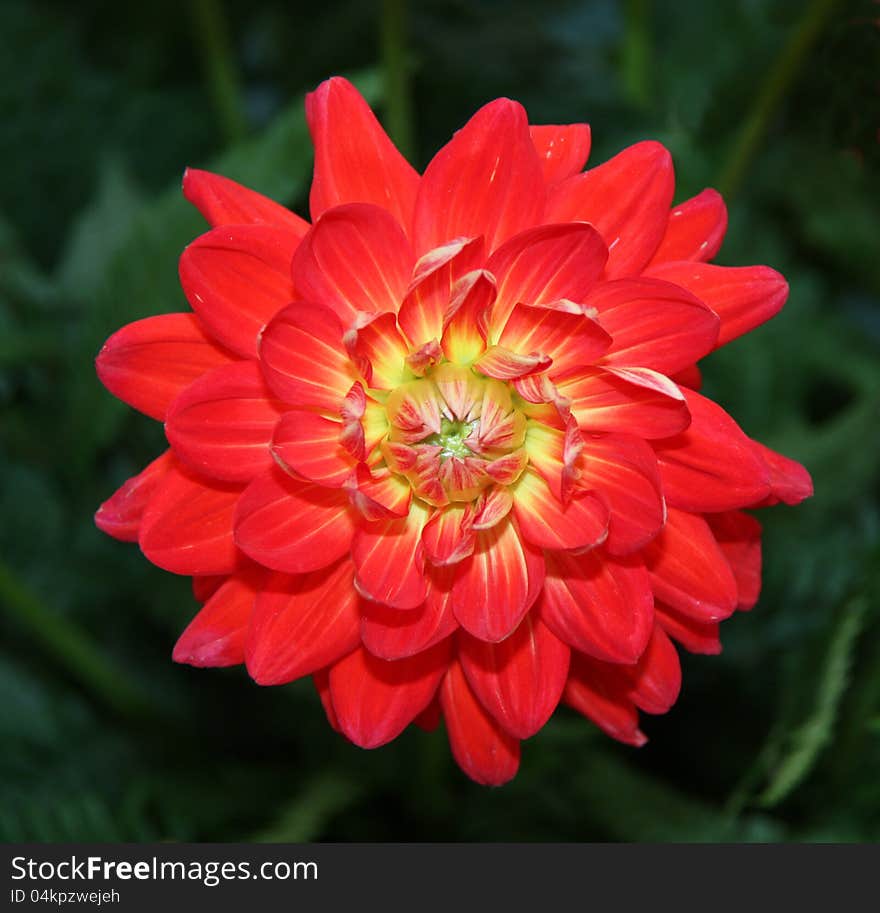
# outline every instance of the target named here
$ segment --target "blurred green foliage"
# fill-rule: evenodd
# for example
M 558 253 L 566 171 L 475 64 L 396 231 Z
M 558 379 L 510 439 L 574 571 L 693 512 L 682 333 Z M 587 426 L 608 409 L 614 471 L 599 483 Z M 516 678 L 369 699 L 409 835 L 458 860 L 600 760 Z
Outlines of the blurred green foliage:
M 873 0 L 750 0 L 746 2 L 569 0 L 436 0 L 410 5 L 404 27 L 379 28 L 380 4 L 330 0 L 321 5 L 235 0 L 137 5 L 8 0 L 0 10 L 0 399 L 2 647 L 0 651 L 0 840 L 647 840 L 848 841 L 880 839 L 880 256 L 880 30 Z M 644 722 L 652 742 L 640 752 L 618 746 L 566 710 L 524 747 L 521 773 L 509 787 L 490 791 L 468 782 L 450 760 L 443 733 L 410 732 L 378 752 L 362 752 L 330 731 L 309 682 L 271 689 L 257 688 L 242 670 L 198 671 L 170 663 L 171 646 L 196 608 L 186 582 L 153 568 L 136 550 L 97 533 L 91 516 L 99 503 L 162 448 L 162 428 L 116 402 L 95 379 L 91 360 L 105 337 L 130 319 L 186 307 L 175 276 L 177 255 L 203 227 L 177 190 L 184 165 L 209 166 L 304 211 L 311 163 L 301 93 L 334 72 L 365 72 L 364 89 L 411 138 L 418 166 L 484 101 L 502 94 L 521 100 L 535 122 L 592 121 L 596 161 L 639 138 L 660 138 L 675 155 L 680 200 L 719 181 L 730 191 L 731 224 L 721 263 L 771 263 L 791 280 L 791 299 L 779 318 L 705 361 L 707 388 L 752 434 L 809 466 L 817 495 L 802 507 L 765 511 L 765 584 L 759 607 L 724 624 L 722 657 L 685 657 L 683 697 L 668 716 Z M 382 54 L 393 82 L 382 88 Z

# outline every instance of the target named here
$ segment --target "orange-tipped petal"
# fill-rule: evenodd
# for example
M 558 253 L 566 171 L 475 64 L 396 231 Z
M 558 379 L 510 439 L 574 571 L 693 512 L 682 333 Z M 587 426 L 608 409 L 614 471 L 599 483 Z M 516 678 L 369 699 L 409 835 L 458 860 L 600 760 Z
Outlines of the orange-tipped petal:
M 256 355 L 259 334 L 270 320 L 293 299 L 293 284 L 290 273 L 291 262 L 299 241 L 299 236 L 286 230 L 262 224 L 217 227 L 198 238 L 185 249 L 180 259 L 179 270 L 181 285 L 193 309 L 199 317 L 204 328 L 215 340 L 241 356 L 252 357 Z
M 309 230 L 309 224 L 290 210 L 267 197 L 223 176 L 195 168 L 186 168 L 183 179 L 183 194 L 188 201 L 193 204 L 212 226 L 217 226 L 263 223 L 286 229 L 302 237 Z
M 501 728 L 498 724 L 483 708 L 470 688 L 459 664 L 456 660 L 449 668 L 440 691 L 440 700 L 451 750 L 457 763 L 470 778 L 483 785 L 500 786 L 512 779 L 518 770 L 520 757 L 520 743 Z
M 391 390 L 412 377 L 406 370 L 406 365 L 409 349 L 397 328 L 396 316 L 392 313 L 386 313 L 378 316 L 365 325 L 346 334 L 346 346 L 355 359 L 364 359 L 369 366 L 370 387 L 382 390 Z
M 170 407 L 166 421 L 166 435 L 176 455 L 194 469 L 216 479 L 247 482 L 272 465 L 271 441 L 274 430 L 284 410 L 283 404 L 273 398 L 266 385 L 257 362 L 243 361 L 217 368 L 200 378 L 182 392 Z
M 353 567 L 349 558 L 343 558 L 334 566 L 302 575 L 292 576 L 278 573 L 271 575 L 257 596 L 247 638 L 246 657 L 248 672 L 258 684 L 274 685 L 287 683 L 335 662 L 355 649 L 360 641 L 359 599 L 353 587 Z
M 459 658 L 470 687 L 485 708 L 507 733 L 519 739 L 529 738 L 544 726 L 557 706 L 567 679 L 570 650 L 542 622 L 529 613 L 513 633 L 500 643 L 488 643 L 463 633 L 459 639 Z
M 178 394 L 201 375 L 219 366 L 233 363 L 234 356 L 213 342 L 203 331 L 197 317 L 192 314 L 176 313 L 150 317 L 127 325 L 112 335 L 103 346 L 96 360 L 96 369 L 99 379 L 109 391 L 129 405 L 157 420 L 164 420 L 168 407 Z
M 310 198 L 311 215 L 315 220 L 328 208 L 352 202 L 364 202 L 385 208 L 404 226 L 409 225 L 419 181 L 418 175 L 392 143 L 363 98 L 351 83 L 340 77 L 332 77 L 306 96 L 306 116 L 315 149 L 315 166 Z
M 605 273 L 608 279 L 638 274 L 652 257 L 664 236 L 674 189 L 674 177 L 671 157 L 666 149 L 657 142 L 647 141 L 630 146 L 605 163 L 553 186 L 549 193 L 546 214 L 547 221 L 583 221 L 592 223 L 601 234 L 609 252 Z

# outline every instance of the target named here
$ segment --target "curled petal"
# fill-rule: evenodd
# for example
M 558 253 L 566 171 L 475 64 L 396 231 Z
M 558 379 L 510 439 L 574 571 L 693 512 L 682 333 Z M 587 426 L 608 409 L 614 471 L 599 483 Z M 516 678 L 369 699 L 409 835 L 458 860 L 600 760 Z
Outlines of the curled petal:
M 531 140 L 525 111 L 518 103 L 502 98 L 485 105 L 469 121 L 434 157 L 426 169 L 419 188 L 413 225 L 414 246 L 419 254 L 457 238 L 484 236 L 489 250 L 494 249 L 514 234 L 539 222 L 544 208 L 545 194 L 541 165 Z
M 355 360 L 365 359 L 370 367 L 370 386 L 377 389 L 391 390 L 407 380 L 406 366 L 409 350 L 397 327 L 396 316 L 392 313 L 386 313 L 378 316 L 365 325 L 348 332 L 345 338 L 346 346 Z
M 659 143 L 647 141 L 631 146 L 603 164 L 555 185 L 549 192 L 546 215 L 548 221 L 583 221 L 592 223 L 601 234 L 609 251 L 605 274 L 608 279 L 638 274 L 653 256 L 665 233 L 674 187 L 672 160 L 667 150 Z
M 95 523 L 103 532 L 121 541 L 137 542 L 143 514 L 159 483 L 166 473 L 175 463 L 172 452 L 167 450 L 137 475 L 127 480 L 109 499 L 102 503 L 95 515 Z
M 307 222 L 280 204 L 223 176 L 194 168 L 186 168 L 183 179 L 183 194 L 188 201 L 193 204 L 212 226 L 218 226 L 263 223 L 283 228 L 302 237 L 308 230 L 309 226 Z
M 451 750 L 457 763 L 470 778 L 483 785 L 500 786 L 513 778 L 518 770 L 520 755 L 520 743 L 501 728 L 483 708 L 472 692 L 458 662 L 454 661 L 447 672 L 440 691 L 440 700 Z
M 330 695 L 340 728 L 346 737 L 362 748 L 376 748 L 396 738 L 431 702 L 442 680 L 449 662 L 450 645 L 448 640 L 412 657 L 391 661 L 379 659 L 361 647 L 331 667 L 330 675 Z
M 521 303 L 548 307 L 561 300 L 582 301 L 601 275 L 608 255 L 604 242 L 594 226 L 581 222 L 545 225 L 524 231 L 512 238 L 491 256 L 486 267 L 496 278 L 498 285 L 498 297 L 492 312 L 491 323 L 493 334 L 499 333 L 516 305 Z
M 311 218 L 316 219 L 328 208 L 342 204 L 356 202 L 370 203 L 387 209 L 401 225 L 409 225 L 419 181 L 418 175 L 395 147 L 360 94 L 350 82 L 338 76 L 324 82 L 313 92 L 306 96 L 306 116 L 315 149 L 315 166 L 310 198 Z
M 271 446 L 272 455 L 284 469 L 306 480 L 333 488 L 341 488 L 357 466 L 357 461 L 343 445 L 341 439 L 343 427 L 340 422 L 325 418 L 315 413 L 296 409 L 286 412 L 275 428 Z
M 347 486 L 351 503 L 366 520 L 388 520 L 408 516 L 413 491 L 408 483 L 386 470 L 378 470 L 373 472 L 363 463 L 357 466 L 355 475 L 350 478 Z
M 335 566 L 301 575 L 272 574 L 258 593 L 247 637 L 246 658 L 248 671 L 255 681 L 262 685 L 284 684 L 316 671 L 335 662 L 356 648 L 360 640 L 359 600 L 353 585 L 353 564 L 344 557 Z
M 347 329 L 361 313 L 379 313 L 397 310 L 407 288 L 414 260 L 408 241 L 398 222 L 385 209 L 360 203 L 336 207 L 324 213 L 300 244 L 292 263 L 293 282 L 298 298 L 316 302 L 334 311 Z
M 478 270 L 463 277 L 452 289 L 452 297 L 444 319 L 444 326 L 441 342 L 444 354 L 450 361 L 460 364 L 468 364 L 475 360 L 485 348 L 487 333 L 487 316 L 496 294 L 495 282 L 491 274 L 483 270 Z
M 177 456 L 198 471 L 216 479 L 246 482 L 272 465 L 271 439 L 284 408 L 283 404 L 273 398 L 264 381 L 257 362 L 243 361 L 220 367 L 203 376 L 184 390 L 171 405 L 166 420 L 166 435 Z
M 558 703 L 567 679 L 570 651 L 550 630 L 530 613 L 510 636 L 499 643 L 488 643 L 462 633 L 459 639 L 459 658 L 470 687 L 485 708 L 507 733 L 519 739 L 528 738 L 540 730 L 550 718 Z
M 544 372 L 550 365 L 553 360 L 541 353 L 519 354 L 501 346 L 492 346 L 483 353 L 474 363 L 475 369 L 488 376 L 501 380 L 510 380 L 530 374 Z
M 96 368 L 99 379 L 109 391 L 132 407 L 160 421 L 164 420 L 169 405 L 182 390 L 207 371 L 233 362 L 233 356 L 207 337 L 195 315 L 182 313 L 155 316 L 131 323 L 112 335 L 103 346 L 96 360 Z
M 649 576 L 640 558 L 614 559 L 597 552 L 576 555 L 561 553 L 546 553 L 547 575 L 539 607 L 542 621 L 563 641 L 580 652 L 610 663 L 634 664 L 644 651 L 654 625 L 653 597 Z
M 530 125 L 530 132 L 533 143 L 540 159 L 545 182 L 549 184 L 558 182 L 574 175 L 582 170 L 589 156 L 591 144 L 591 132 L 588 124 L 571 124 L 569 125 Z
M 344 492 L 294 480 L 277 467 L 255 478 L 242 495 L 235 511 L 235 542 L 249 557 L 266 567 L 287 573 L 305 573 L 328 566 L 348 552 L 354 533 L 354 522 L 347 498 Z
M 651 265 L 669 261 L 709 261 L 718 253 L 725 234 L 728 220 L 726 207 L 720 194 L 712 189 L 706 189 L 698 195 L 673 208 L 670 213 L 665 233 L 661 242 L 651 261 Z
M 474 512 L 470 504 L 451 504 L 436 511 L 425 526 L 422 535 L 422 541 L 428 558 L 434 565 L 450 565 L 455 564 L 472 554 L 475 542 L 475 536 L 473 528 Z
M 293 299 L 293 285 L 290 275 L 290 264 L 299 241 L 299 235 L 288 230 L 262 224 L 217 227 L 203 235 L 187 247 L 180 258 L 179 273 L 183 290 L 205 329 L 218 342 L 239 355 L 250 358 L 256 355 L 259 334 L 276 313 Z
M 245 641 L 257 594 L 262 582 L 262 572 L 251 572 L 239 573 L 228 578 L 206 602 L 181 635 L 174 648 L 173 661 L 199 667 L 218 667 L 242 664 L 245 658 Z

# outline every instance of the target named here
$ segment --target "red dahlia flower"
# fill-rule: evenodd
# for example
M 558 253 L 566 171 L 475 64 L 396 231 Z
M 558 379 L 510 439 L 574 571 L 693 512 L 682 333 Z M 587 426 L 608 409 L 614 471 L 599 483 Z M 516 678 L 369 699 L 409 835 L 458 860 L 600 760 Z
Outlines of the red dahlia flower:
M 137 542 L 149 560 L 174 573 L 190 575 L 202 608 L 180 637 L 173 658 L 198 666 L 245 665 L 256 682 L 271 686 L 312 674 L 331 725 L 363 748 L 393 740 L 411 721 L 430 727 L 443 717 L 454 757 L 470 778 L 498 785 L 516 774 L 521 741 L 541 730 L 561 700 L 622 742 L 641 745 L 638 712 L 664 713 L 679 694 L 680 668 L 675 642 L 695 653 L 718 653 L 718 621 L 755 604 L 760 586 L 760 524 L 741 509 L 800 500 L 812 492 L 805 469 L 748 438 L 723 409 L 699 394 L 698 359 L 772 317 L 787 298 L 787 282 L 771 268 L 710 266 L 727 226 L 724 202 L 712 189 L 671 209 L 674 176 L 668 151 L 655 142 L 641 142 L 583 173 L 591 139 L 588 125 L 530 126 L 520 104 L 501 98 L 479 110 L 419 175 L 399 154 L 353 86 L 335 77 L 307 97 L 307 116 L 316 151 L 310 225 L 289 210 L 220 176 L 189 169 L 183 192 L 214 227 L 183 251 L 179 276 L 193 312 L 150 317 L 114 333 L 97 358 L 98 375 L 112 393 L 164 424 L 170 448 L 100 507 L 95 521 L 110 536 Z

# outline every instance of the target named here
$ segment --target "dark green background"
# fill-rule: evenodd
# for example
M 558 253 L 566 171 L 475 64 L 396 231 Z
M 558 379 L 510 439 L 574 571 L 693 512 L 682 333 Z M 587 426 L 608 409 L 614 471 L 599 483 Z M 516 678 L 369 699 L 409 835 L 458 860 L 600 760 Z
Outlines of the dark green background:
M 414 2 L 402 27 L 402 3 L 164 0 L 143 4 L 4 1 L 0 6 L 0 502 L 0 593 L 3 627 L 0 679 L 0 840 L 880 840 L 880 622 L 878 600 L 880 440 L 880 136 L 880 7 L 870 0 L 503 2 Z M 482 103 L 501 94 L 521 100 L 535 122 L 591 121 L 597 162 L 638 138 L 660 138 L 676 159 L 679 200 L 711 184 L 726 193 L 732 217 L 720 263 L 773 265 L 791 280 L 791 298 L 779 318 L 706 360 L 707 388 L 752 435 L 804 462 L 814 475 L 817 496 L 803 506 L 765 511 L 765 587 L 759 607 L 724 624 L 722 657 L 685 657 L 682 699 L 666 717 L 645 719 L 650 745 L 639 751 L 618 746 L 571 712 L 562 711 L 524 747 L 520 776 L 500 791 L 474 786 L 453 765 L 442 732 L 410 731 L 386 749 L 362 752 L 331 732 L 309 682 L 269 690 L 252 684 L 243 670 L 197 671 L 171 663 L 171 647 L 196 608 L 187 582 L 155 569 L 132 547 L 103 537 L 91 523 L 97 505 L 163 447 L 162 428 L 111 398 L 94 377 L 93 358 L 103 339 L 128 320 L 186 307 L 175 276 L 178 253 L 203 227 L 177 189 L 185 164 L 214 168 L 304 211 L 310 164 L 301 93 L 337 72 L 354 74 L 418 166 Z

